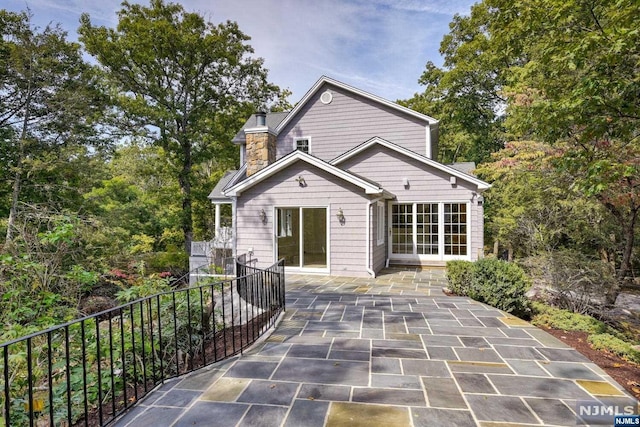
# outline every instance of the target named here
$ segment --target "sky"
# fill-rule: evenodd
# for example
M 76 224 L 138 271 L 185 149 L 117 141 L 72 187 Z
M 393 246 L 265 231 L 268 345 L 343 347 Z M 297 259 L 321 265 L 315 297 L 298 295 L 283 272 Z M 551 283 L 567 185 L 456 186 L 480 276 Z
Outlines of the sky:
M 468 15 L 474 0 L 182 0 L 174 1 L 182 4 L 186 11 L 199 13 L 214 24 L 229 20 L 237 22 L 241 30 L 251 38 L 249 44 L 255 49 L 255 56 L 264 58 L 271 82 L 293 91 L 289 102 L 296 103 L 318 79 L 324 75 L 392 101 L 411 98 L 414 94 L 423 90 L 418 81 L 428 60 L 442 65 L 439 47 L 442 38 L 449 30 L 448 26 L 455 14 Z M 42 27 L 50 23 L 58 23 L 68 32 L 70 40 L 76 40 L 81 12 L 89 13 L 93 25 L 112 27 L 117 25 L 117 12 L 120 8 L 121 0 L 3 0 L 0 7 L 12 11 L 32 10 L 34 25 Z

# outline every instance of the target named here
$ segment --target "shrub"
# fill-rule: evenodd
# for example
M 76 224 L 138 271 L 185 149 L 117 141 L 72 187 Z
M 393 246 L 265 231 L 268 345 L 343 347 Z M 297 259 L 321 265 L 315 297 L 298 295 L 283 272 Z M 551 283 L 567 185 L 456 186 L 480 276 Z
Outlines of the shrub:
M 590 316 L 571 312 L 571 311 L 557 308 L 541 303 L 536 302 L 532 304 L 534 315 L 532 321 L 533 325 L 568 331 L 581 331 L 593 334 L 600 334 L 609 330 L 606 324 L 597 320 Z
M 530 303 L 525 295 L 530 285 L 529 281 L 523 270 L 515 264 L 492 258 L 487 258 L 475 262 L 461 261 L 447 261 L 447 275 L 450 289 L 458 295 L 468 296 L 474 299 L 488 304 L 517 316 L 527 318 L 530 314 Z
M 476 261 L 473 265 L 473 273 L 471 282 L 470 297 L 520 317 L 529 318 L 531 311 L 530 302 L 525 295 L 530 286 L 530 282 L 523 270 L 515 264 L 493 258 L 486 258 Z
M 448 280 L 448 286 L 451 291 L 457 295 L 464 296 L 468 296 L 471 282 L 473 263 L 468 261 L 455 260 L 453 261 L 448 261 L 446 265 L 446 276 Z
M 588 341 L 595 350 L 605 350 L 613 353 L 628 361 L 640 364 L 640 351 L 634 348 L 633 345 L 607 333 L 588 336 Z
M 616 294 L 619 285 L 611 265 L 599 259 L 595 259 L 577 251 L 563 250 L 524 259 L 521 263 L 537 281 L 540 286 L 545 288 L 549 301 L 552 305 L 570 310 L 577 313 L 604 315 L 605 296 Z

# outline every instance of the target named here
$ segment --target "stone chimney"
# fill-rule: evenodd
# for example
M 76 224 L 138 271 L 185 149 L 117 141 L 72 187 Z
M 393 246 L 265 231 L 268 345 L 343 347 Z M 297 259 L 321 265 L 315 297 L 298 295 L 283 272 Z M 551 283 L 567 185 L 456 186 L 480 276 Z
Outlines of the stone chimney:
M 256 120 L 255 127 L 245 128 L 246 146 L 246 158 L 247 168 L 246 173 L 248 177 L 252 175 L 269 165 L 275 162 L 276 156 L 276 138 L 275 134 L 266 124 L 266 112 L 258 112 L 255 114 Z

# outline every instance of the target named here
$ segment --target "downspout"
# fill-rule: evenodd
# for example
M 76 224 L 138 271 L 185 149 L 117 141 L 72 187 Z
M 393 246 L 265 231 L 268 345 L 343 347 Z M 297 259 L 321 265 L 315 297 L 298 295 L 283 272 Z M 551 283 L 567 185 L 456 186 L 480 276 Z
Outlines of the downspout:
M 366 238 L 366 259 L 365 264 L 366 272 L 371 275 L 372 279 L 376 277 L 376 274 L 371 267 L 370 261 L 371 247 L 371 222 L 370 207 L 375 203 L 379 201 L 384 199 L 384 197 L 378 197 L 378 198 L 371 200 L 367 203 L 366 210 L 366 231 L 367 229 Z

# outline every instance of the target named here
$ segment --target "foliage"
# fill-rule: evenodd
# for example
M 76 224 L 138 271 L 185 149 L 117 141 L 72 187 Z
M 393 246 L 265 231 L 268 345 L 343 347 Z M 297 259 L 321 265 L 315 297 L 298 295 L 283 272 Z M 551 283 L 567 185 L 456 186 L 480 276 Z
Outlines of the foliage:
M 473 263 L 468 261 L 458 260 L 454 260 L 452 261 L 448 261 L 446 265 L 446 277 L 448 281 L 448 288 L 454 293 L 458 295 L 469 295 L 471 283 L 471 279 L 473 274 Z
M 9 330 L 14 324 L 32 324 L 44 327 L 63 321 L 75 316 L 81 295 L 90 289 L 98 281 L 98 274 L 93 270 L 92 257 L 86 241 L 92 230 L 91 224 L 83 221 L 79 218 L 70 214 L 49 212 L 43 208 L 24 206 L 18 212 L 14 229 L 16 234 L 11 246 L 5 246 L 5 252 L 0 254 L 0 289 L 5 309 L 0 313 L 3 329 Z
M 563 147 L 552 147 L 544 143 L 532 141 L 514 141 L 506 143 L 505 148 L 491 155 L 492 161 L 480 165 L 475 173 L 493 185 L 485 194 L 485 212 L 487 216 L 486 228 L 494 240 L 513 250 L 516 257 L 523 257 L 541 254 L 549 254 L 560 249 L 574 249 L 593 253 L 607 252 L 611 243 L 609 236 L 613 231 L 609 225 L 611 221 L 610 215 L 597 202 L 587 199 L 573 188 L 573 177 L 556 169 L 555 164 L 564 154 Z
M 459 295 L 463 295 L 526 319 L 530 314 L 530 304 L 525 295 L 530 286 L 529 280 L 522 269 L 515 264 L 492 258 L 485 258 L 472 263 L 464 261 L 447 261 L 447 277 L 453 276 L 455 282 L 453 286 L 463 293 Z M 451 274 L 449 271 L 451 265 Z
M 616 287 L 617 281 L 611 264 L 576 251 L 566 250 L 526 258 L 519 263 L 527 269 L 531 276 L 539 280 L 538 285 L 546 290 L 545 300 L 555 306 L 577 313 L 603 316 L 605 308 L 604 297 Z
M 235 161 L 236 149 L 230 142 L 233 133 L 240 125 L 240 121 L 259 106 L 265 106 L 279 95 L 279 88 L 267 82 L 267 76 L 262 60 L 251 58 L 252 49 L 246 42 L 249 38 L 232 22 L 216 25 L 207 22 L 198 13 L 187 13 L 181 5 L 160 0 L 151 0 L 149 7 L 123 1 L 116 30 L 93 26 L 88 14 L 81 17 L 80 38 L 89 54 L 96 57 L 113 92 L 115 105 L 124 112 L 121 127 L 128 129 L 136 129 L 149 141 L 162 148 L 182 193 L 180 226 L 184 234 L 185 251 L 189 254 L 193 231 L 193 215 L 192 188 L 196 182 L 194 174 L 200 166 L 213 159 L 217 164 L 229 165 Z
M 528 61 L 510 67 L 510 80 L 503 90 L 509 98 L 507 127 L 517 136 L 534 136 L 552 144 L 563 143 L 567 148 L 558 167 L 574 176 L 575 187 L 587 197 L 592 197 L 611 213 L 618 228 L 618 249 L 622 252 L 618 274 L 621 279 L 630 273 L 637 219 L 640 208 L 638 189 L 640 177 L 640 146 L 637 142 L 640 106 L 638 96 L 640 83 L 635 77 L 640 69 L 640 4 L 631 0 L 583 2 L 554 0 L 526 1 L 487 0 L 494 13 L 488 25 L 495 43 L 509 50 L 516 50 Z M 617 293 L 608 294 L 610 304 Z
M 539 302 L 533 302 L 532 305 L 534 314 L 531 321 L 533 325 L 544 327 L 568 331 L 583 331 L 592 334 L 601 334 L 609 331 L 609 327 L 606 324 L 587 315 L 572 312 L 568 310 L 558 308 Z
M 640 363 L 640 352 L 635 348 L 633 343 L 638 344 L 638 336 L 628 337 L 622 332 L 616 330 L 604 323 L 588 315 L 580 314 L 550 306 L 546 304 L 538 302 L 532 304 L 534 315 L 532 319 L 532 323 L 537 326 L 567 331 L 581 331 L 589 334 L 587 340 L 595 350 L 603 350 L 611 352 L 621 357 L 626 360 L 636 363 Z
M 70 196 L 76 200 L 78 195 L 73 185 L 82 181 L 75 181 L 82 171 L 68 167 L 80 163 L 86 164 L 93 156 L 90 152 L 102 147 L 107 128 L 96 129 L 103 112 L 104 100 L 92 69 L 83 59 L 79 44 L 66 41 L 66 34 L 60 27 L 48 26 L 41 30 L 32 26 L 29 13 L 16 13 L 0 10 L 0 105 L 0 130 L 5 150 L 2 156 L 7 160 L 8 183 L 11 188 L 8 202 L 9 214 L 6 235 L 7 244 L 12 240 L 18 205 L 27 196 L 31 203 L 45 200 L 53 193 L 60 193 L 58 197 Z
M 640 352 L 630 343 L 610 334 L 605 333 L 603 334 L 592 335 L 588 337 L 588 341 L 594 349 L 608 351 L 617 355 L 624 359 L 640 365 Z
M 504 140 L 503 117 L 505 98 L 501 90 L 506 78 L 504 74 L 505 66 L 517 59 L 499 46 L 494 46 L 486 29 L 486 23 L 491 13 L 487 4 L 481 2 L 472 6 L 469 16 L 455 15 L 449 26 L 451 30 L 443 39 L 440 45 L 440 52 L 444 58 L 443 68 L 438 68 L 430 60 L 426 65 L 425 69 L 418 82 L 425 86 L 425 91 L 404 102 L 406 106 L 435 117 L 441 120 L 440 135 L 439 160 L 445 163 L 460 161 L 472 161 L 479 163 L 487 159 L 490 154 L 502 147 Z

